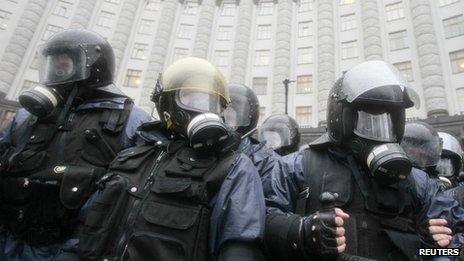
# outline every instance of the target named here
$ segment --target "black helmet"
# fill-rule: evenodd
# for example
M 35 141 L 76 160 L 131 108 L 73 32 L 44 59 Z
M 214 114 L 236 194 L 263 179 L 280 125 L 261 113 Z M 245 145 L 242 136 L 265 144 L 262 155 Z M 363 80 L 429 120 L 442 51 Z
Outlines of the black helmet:
M 413 166 L 424 170 L 431 168 L 435 170 L 436 166 L 439 162 L 442 149 L 442 142 L 436 131 L 433 127 L 426 123 L 417 121 L 419 122 L 411 122 L 405 124 L 405 129 L 403 138 L 401 142 L 401 146 L 413 164 Z
M 260 142 L 266 142 L 266 145 L 276 151 L 279 155 L 283 156 L 289 154 L 293 152 L 298 151 L 299 147 L 300 139 L 299 127 L 296 121 L 291 117 L 285 114 L 279 115 L 272 115 L 266 119 L 260 127 L 259 130 L 258 138 Z
M 405 109 L 414 105 L 419 106 L 419 101 L 417 93 L 411 89 L 398 70 L 388 63 L 381 61 L 370 61 L 359 64 L 348 71 L 336 81 L 329 94 L 327 108 L 327 134 L 314 143 L 319 142 L 341 144 L 349 139 L 355 133 L 359 136 L 368 139 L 385 142 L 397 142 L 401 141 L 404 131 L 405 117 Z M 379 125 L 372 126 L 374 122 Z
M 221 116 L 223 111 L 227 106 L 230 100 L 226 80 L 220 71 L 214 65 L 203 59 L 190 57 L 178 60 L 167 68 L 160 77 L 151 98 L 155 103 L 160 119 L 165 125 L 169 129 L 177 133 L 186 135 L 187 128 L 190 121 L 196 116 L 203 113 L 212 113 Z
M 39 70 L 39 80 L 42 85 L 49 86 L 58 86 L 63 84 L 79 82 L 82 86 L 96 88 L 106 86 L 112 83 L 115 71 L 115 60 L 113 50 L 108 42 L 100 35 L 92 31 L 81 29 L 69 29 L 54 34 L 46 43 L 39 47 L 38 54 L 38 58 L 40 63 Z
M 447 133 L 443 132 L 438 132 L 439 137 L 443 140 L 443 147 L 440 161 L 439 162 L 437 168 L 439 175 L 447 177 L 453 177 L 453 175 L 456 179 L 459 175 L 461 169 L 463 156 L 463 151 L 459 142 L 455 137 Z
M 258 122 L 259 114 L 259 101 L 256 95 L 253 90 L 243 84 L 231 83 L 229 85 L 229 90 L 231 102 L 225 110 L 224 113 L 225 123 L 229 126 L 233 128 L 241 135 L 248 135 L 252 133 L 256 128 Z

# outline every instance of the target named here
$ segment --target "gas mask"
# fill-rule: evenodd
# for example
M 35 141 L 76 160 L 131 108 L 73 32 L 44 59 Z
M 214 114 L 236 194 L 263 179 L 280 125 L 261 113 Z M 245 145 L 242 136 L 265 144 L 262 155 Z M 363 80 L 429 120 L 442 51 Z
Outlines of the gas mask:
M 63 103 L 63 97 L 55 88 L 36 86 L 31 90 L 27 90 L 22 93 L 19 97 L 19 102 L 23 108 L 24 108 L 30 113 L 38 117 L 44 117 L 51 114 L 55 108 Z
M 225 146 L 231 135 L 229 131 L 226 126 L 222 120 L 218 115 L 211 113 L 204 113 L 196 116 L 190 121 L 187 127 L 187 136 L 191 147 L 198 150 L 209 151 L 216 151 L 220 150 Z
M 354 130 L 354 135 L 351 139 L 349 145 L 352 152 L 357 159 L 365 164 L 369 169 L 372 176 L 382 184 L 392 184 L 405 179 L 410 173 L 412 168 L 412 164 L 403 149 L 396 141 L 396 137 L 393 130 L 394 130 L 389 112 L 372 114 L 364 111 L 358 111 L 356 126 Z

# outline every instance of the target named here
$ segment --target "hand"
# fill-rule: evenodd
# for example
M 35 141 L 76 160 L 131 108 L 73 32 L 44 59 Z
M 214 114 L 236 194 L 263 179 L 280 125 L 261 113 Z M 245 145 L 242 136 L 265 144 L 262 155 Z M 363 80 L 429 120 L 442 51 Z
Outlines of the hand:
M 321 256 L 336 255 L 344 252 L 346 247 L 345 229 L 343 228 L 344 220 L 348 219 L 350 216 L 338 208 L 329 210 L 319 211 L 303 219 L 303 242 L 305 242 L 305 249 L 311 254 L 315 254 Z
M 428 228 L 430 236 L 432 237 L 436 244 L 443 248 L 445 248 L 449 246 L 451 242 L 452 238 L 452 231 L 447 225 L 447 221 L 444 219 L 430 219 L 428 223 L 429 224 Z

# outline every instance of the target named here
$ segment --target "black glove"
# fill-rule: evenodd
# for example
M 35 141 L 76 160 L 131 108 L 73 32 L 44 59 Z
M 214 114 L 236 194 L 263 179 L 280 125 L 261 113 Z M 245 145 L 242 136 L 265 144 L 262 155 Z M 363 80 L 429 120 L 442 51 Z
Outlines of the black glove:
M 337 243 L 336 238 L 335 209 L 330 209 L 332 210 L 319 211 L 312 215 L 302 218 L 301 238 L 301 242 L 303 242 L 305 252 L 309 255 L 314 255 L 326 257 L 331 256 L 337 256 L 338 254 Z

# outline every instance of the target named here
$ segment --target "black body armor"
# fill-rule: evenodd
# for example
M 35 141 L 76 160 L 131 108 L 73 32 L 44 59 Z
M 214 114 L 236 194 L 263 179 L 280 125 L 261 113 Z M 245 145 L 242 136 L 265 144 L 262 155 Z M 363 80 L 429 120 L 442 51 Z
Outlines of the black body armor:
M 0 188 L 1 197 L 0 206 L 1 224 L 19 239 L 33 245 L 47 245 L 61 242 L 74 233 L 78 222 L 78 213 L 80 208 L 96 189 L 95 182 L 105 173 L 108 166 L 121 148 L 122 134 L 133 103 L 128 98 L 123 109 L 94 108 L 77 111 L 71 111 L 64 125 L 56 126 L 56 117 L 38 118 L 31 116 L 12 133 L 12 145 L 2 156 L 4 167 L 1 171 Z
M 221 155 L 200 155 L 186 145 L 184 141 L 158 142 L 155 146 L 142 146 L 131 148 L 120 153 L 110 166 L 109 172 L 102 180 L 100 193 L 91 206 L 83 231 L 83 236 L 80 240 L 79 251 L 80 257 L 89 260 L 100 260 L 104 258 L 111 260 L 208 260 L 208 234 L 211 211 L 209 203 L 220 187 L 236 157 L 232 152 Z
M 305 185 L 301 191 L 296 207 L 296 214 L 305 215 L 321 210 L 339 207 L 351 216 L 345 223 L 347 247 L 345 253 L 349 256 L 357 256 L 380 260 L 399 260 L 416 259 L 416 252 L 420 245 L 420 238 L 416 235 L 413 217 L 411 186 L 407 180 L 389 186 L 377 184 L 374 179 L 370 177 L 352 157 L 336 149 L 320 149 L 310 148 L 305 150 L 303 159 L 305 178 Z

